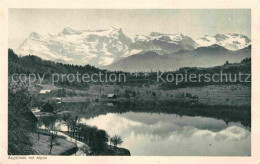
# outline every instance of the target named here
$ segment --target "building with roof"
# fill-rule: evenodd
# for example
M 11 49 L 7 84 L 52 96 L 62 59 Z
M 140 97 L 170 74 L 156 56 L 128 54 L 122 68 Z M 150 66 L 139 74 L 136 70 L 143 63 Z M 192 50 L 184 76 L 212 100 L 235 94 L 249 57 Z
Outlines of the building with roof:
M 33 112 L 31 112 L 28 108 L 27 112 L 26 112 L 22 114 L 25 119 L 26 121 L 27 119 L 28 126 L 32 128 L 36 128 L 37 126 L 38 118 L 35 116 Z
M 41 112 L 54 113 L 54 107 L 48 103 L 45 103 L 41 108 Z
M 107 98 L 112 99 L 117 99 L 117 95 L 115 94 L 109 94 L 108 93 Z
M 43 89 L 41 90 L 40 90 L 39 94 L 43 94 L 50 93 L 52 91 L 50 90 Z

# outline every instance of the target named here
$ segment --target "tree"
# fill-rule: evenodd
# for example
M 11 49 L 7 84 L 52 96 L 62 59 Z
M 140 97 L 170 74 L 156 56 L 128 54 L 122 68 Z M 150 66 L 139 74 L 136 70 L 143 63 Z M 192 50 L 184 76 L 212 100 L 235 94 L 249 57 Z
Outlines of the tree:
M 93 154 L 91 155 L 99 154 L 105 150 L 106 148 L 109 137 L 109 135 L 105 132 L 107 131 L 97 129 L 97 127 L 83 124 L 78 123 L 80 124 L 77 125 L 78 139 L 86 143 L 89 147 L 86 151 L 83 151 L 87 154 Z
M 229 65 L 229 61 L 227 60 L 224 65 Z
M 66 124 L 68 131 L 69 132 L 71 128 L 71 126 L 70 128 L 72 116 L 70 113 L 66 113 L 61 115 L 61 120 Z
M 125 91 L 125 96 L 126 98 L 130 98 L 130 94 L 133 92 L 131 90 L 127 88 Z
M 137 95 L 135 91 L 133 91 L 133 96 L 135 101 Z
M 87 155 L 91 154 L 91 148 L 89 146 L 85 145 L 84 145 L 79 149 L 81 150 Z
M 114 93 L 117 95 L 119 95 L 120 89 L 117 87 L 114 88 Z
M 156 92 L 152 92 L 152 96 L 156 99 Z
M 28 87 L 20 82 L 15 83 L 13 82 L 9 82 L 8 91 L 8 154 L 13 155 L 31 155 L 35 152 L 32 148 L 32 143 L 30 139 L 30 134 L 36 130 L 36 122 L 33 122 L 30 116 L 33 116 L 29 108 L 33 95 L 29 94 Z
M 57 96 L 60 97 L 66 97 L 66 89 L 63 88 L 63 89 L 58 90 Z
M 77 116 L 73 116 L 73 115 L 69 118 L 68 122 L 72 132 L 72 134 L 73 138 L 77 129 L 77 126 L 80 120 L 80 117 L 76 115 Z
M 48 145 L 50 149 L 49 154 L 51 154 L 52 149 L 55 145 L 56 146 L 60 145 L 58 141 L 58 137 L 57 133 L 58 131 L 58 127 L 56 125 L 57 116 L 55 114 L 54 116 L 50 116 L 46 117 L 45 122 L 46 123 L 44 123 L 46 127 L 50 134 L 50 136 L 48 140 L 49 141 L 49 145 Z
M 115 148 L 117 145 L 121 145 L 123 142 L 122 138 L 120 136 L 116 135 L 110 138 L 110 143 L 112 143 Z
M 49 145 L 48 145 L 50 149 L 49 154 L 50 155 L 52 151 L 52 148 L 55 146 L 61 145 L 60 144 L 58 141 L 58 137 L 57 133 L 56 133 L 53 131 L 52 130 L 49 140 Z
M 88 143 L 91 148 L 92 154 L 100 154 L 100 152 L 104 151 L 106 147 L 109 137 L 107 133 L 103 130 L 99 130 L 95 127 L 91 127 L 91 132 L 90 139 L 89 143 Z

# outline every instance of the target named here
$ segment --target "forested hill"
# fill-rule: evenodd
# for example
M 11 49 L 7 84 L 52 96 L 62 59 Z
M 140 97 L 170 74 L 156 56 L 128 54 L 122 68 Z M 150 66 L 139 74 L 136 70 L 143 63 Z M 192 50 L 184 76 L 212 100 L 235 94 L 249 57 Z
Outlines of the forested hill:
M 251 58 L 246 58 L 241 61 L 242 62 L 236 63 L 228 63 L 228 60 L 224 65 L 206 68 L 190 67 L 185 67 L 181 68 L 177 71 L 174 72 L 175 76 L 177 74 L 181 74 L 185 77 L 185 74 L 191 75 L 192 74 L 196 74 L 196 78 L 192 79 L 194 80 L 197 82 L 192 82 L 189 78 L 187 81 L 183 81 L 177 85 L 174 83 L 170 82 L 166 82 L 162 83 L 162 88 L 165 89 L 170 89 L 186 87 L 192 87 L 210 85 L 219 85 L 234 84 L 251 85 Z M 214 81 L 212 80 L 207 81 L 205 77 L 205 76 L 198 80 L 199 79 L 199 75 L 207 75 L 208 73 L 209 77 L 213 78 L 213 75 L 217 75 L 214 77 Z M 241 76 L 241 82 L 239 79 L 239 74 L 243 74 Z M 168 74 L 166 72 L 162 77 L 166 78 L 164 77 Z M 221 79 L 221 75 L 222 77 L 222 82 Z
M 34 55 L 22 56 L 18 56 L 12 49 L 8 49 L 8 63 L 9 63 L 8 67 L 8 71 L 9 75 L 16 73 L 18 74 L 23 73 L 27 74 L 32 73 L 38 74 L 40 75 L 45 74 L 46 77 L 48 77 L 53 73 L 67 74 L 72 73 L 74 74 L 78 72 L 82 74 L 84 73 L 88 73 L 90 74 L 94 73 L 105 72 L 105 70 L 101 70 L 93 66 L 88 65 L 82 66 L 67 64 L 58 63 L 51 61 L 42 60 L 42 59 Z
M 118 71 L 114 72 L 99 69 L 89 65 L 82 66 L 67 64 L 58 63 L 51 61 L 47 61 L 33 55 L 23 56 L 19 56 L 14 53 L 10 48 L 8 52 L 9 71 L 9 75 L 14 73 L 21 74 L 27 74 L 33 73 L 41 75 L 45 74 L 45 79 L 50 79 L 51 74 L 55 73 L 62 74 L 76 74 L 77 72 L 81 74 L 90 74 L 102 72 L 103 73 L 122 73 L 122 71 Z M 241 62 L 237 63 L 228 63 L 228 60 L 225 64 L 218 66 L 205 68 L 195 67 L 183 67 L 176 71 L 172 72 L 164 72 L 162 76 L 165 79 L 168 73 L 177 74 L 193 73 L 198 74 L 204 74 L 208 73 L 212 75 L 215 73 L 220 73 L 221 70 L 223 73 L 234 74 L 242 73 L 251 74 L 251 58 L 244 58 Z M 157 83 L 157 72 L 149 72 L 149 76 L 145 77 L 144 73 L 140 72 L 138 78 L 134 74 L 126 73 L 127 81 L 123 83 L 121 81 L 120 84 L 125 85 L 141 86 L 144 84 L 153 84 Z M 192 82 L 184 82 L 177 85 L 172 82 L 159 82 L 163 89 L 171 89 L 176 88 L 197 86 L 217 84 L 224 84 L 224 83 L 216 83 L 208 82 L 206 83 L 202 82 L 196 83 Z M 65 87 L 73 88 L 78 89 L 85 88 L 90 84 L 83 82 L 76 82 L 70 83 L 67 81 L 57 83 L 54 85 Z M 250 83 L 245 83 L 246 85 L 250 85 Z M 226 85 L 230 83 L 225 83 Z

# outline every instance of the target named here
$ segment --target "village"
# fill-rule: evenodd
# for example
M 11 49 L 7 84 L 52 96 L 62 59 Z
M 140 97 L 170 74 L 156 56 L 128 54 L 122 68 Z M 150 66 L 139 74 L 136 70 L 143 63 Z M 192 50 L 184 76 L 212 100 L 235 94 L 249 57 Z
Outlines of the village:
M 31 126 L 34 126 L 35 129 L 37 129 L 35 134 L 32 134 L 33 148 L 36 154 L 69 155 L 91 155 L 90 147 L 85 143 L 80 140 L 80 136 L 78 131 L 73 127 L 73 133 L 69 133 L 71 127 L 66 123 L 65 117 L 70 117 L 71 124 L 75 124 L 73 126 L 78 126 L 80 120 L 76 114 L 70 111 L 61 111 L 56 108 L 58 104 L 74 101 L 78 102 L 87 101 L 86 98 L 83 101 L 83 97 L 73 100 L 74 94 L 70 99 L 66 99 L 64 95 L 67 90 L 63 88 L 58 88 L 52 85 L 52 89 L 41 89 L 44 87 L 37 85 L 35 85 L 36 90 L 30 91 L 34 93 L 38 93 L 37 99 L 40 99 L 41 103 L 36 107 L 31 108 L 28 112 L 24 114 L 29 121 Z M 126 149 L 116 147 L 117 143 L 115 143 L 115 146 L 110 148 L 109 145 L 106 153 L 117 155 L 130 155 L 130 152 Z M 110 101 L 117 100 L 117 94 L 106 94 L 108 95 L 103 95 L 103 99 Z M 99 103 L 99 98 L 95 98 L 91 100 L 95 103 Z M 60 129 L 61 124 L 64 128 L 64 124 L 67 128 Z M 50 147 L 49 140 L 51 143 L 51 150 Z M 69 93 L 73 91 L 68 90 Z M 110 143 L 114 141 L 111 139 Z M 77 120 L 72 120 L 75 118 Z

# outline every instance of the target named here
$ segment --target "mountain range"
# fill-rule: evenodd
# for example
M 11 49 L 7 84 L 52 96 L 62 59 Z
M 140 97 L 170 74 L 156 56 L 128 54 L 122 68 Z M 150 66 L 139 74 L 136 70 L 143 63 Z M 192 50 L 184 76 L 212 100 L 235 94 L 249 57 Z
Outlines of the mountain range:
M 32 32 L 15 51 L 18 55 L 25 55 L 32 54 L 41 57 L 42 59 L 65 63 L 81 65 L 89 64 L 100 68 L 104 68 L 110 70 L 138 71 L 151 70 L 171 70 L 185 66 L 213 66 L 223 64 L 227 59 L 231 62 L 237 62 L 251 55 L 251 41 L 247 36 L 240 34 L 218 34 L 214 36 L 210 36 L 206 35 L 200 38 L 196 39 L 180 34 L 164 34 L 157 32 L 153 32 L 148 35 L 137 35 L 132 39 L 124 34 L 121 28 L 120 29 L 112 27 L 101 30 L 75 30 L 66 26 L 62 31 L 55 35 L 49 34 L 45 35 L 41 35 L 35 32 Z
M 231 63 L 241 62 L 240 61 L 251 56 L 251 45 L 241 50 L 233 51 L 228 50 L 221 46 L 215 44 L 208 47 L 200 47 L 192 51 L 186 51 L 182 50 L 171 54 L 159 55 L 158 53 L 151 51 L 146 52 L 133 55 L 118 61 L 110 65 L 105 67 L 106 69 L 114 71 L 114 70 L 118 70 L 131 72 L 140 71 L 175 71 L 182 67 L 211 67 L 219 65 L 223 65 L 227 61 Z
M 40 35 L 34 32 L 29 35 L 19 47 L 15 50 L 18 54 L 23 55 L 33 54 L 42 58 L 42 59 L 55 61 L 60 62 L 73 64 L 82 65 L 88 64 L 96 66 L 104 66 L 112 63 L 116 59 L 120 58 L 125 51 L 127 51 L 132 43 L 132 40 L 123 33 L 121 29 L 116 29 L 112 27 L 104 30 L 98 30 L 94 31 L 86 30 L 77 31 L 68 27 L 61 30 L 63 31 L 55 35 Z

